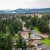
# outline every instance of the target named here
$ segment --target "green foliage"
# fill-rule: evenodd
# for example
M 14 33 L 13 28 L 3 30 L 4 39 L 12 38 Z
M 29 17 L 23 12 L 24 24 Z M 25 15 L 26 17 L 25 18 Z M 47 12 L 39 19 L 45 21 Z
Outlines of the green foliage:
M 12 23 L 12 27 L 14 28 L 14 32 L 16 33 L 20 30 L 22 30 L 22 24 L 20 22 L 20 20 L 19 22 L 16 18 Z
M 43 20 L 48 21 L 49 20 L 48 17 L 50 16 L 46 15 L 43 15 L 42 18 Z
M 46 20 L 41 19 L 39 20 L 38 21 L 38 25 L 37 26 L 39 30 L 39 31 L 43 33 L 48 32 L 48 22 L 44 21 Z
M 15 33 L 17 33 L 18 30 L 19 32 L 19 24 L 17 20 L 14 20 L 12 25 L 13 25 Z
M 40 33 L 39 29 L 36 27 L 35 26 L 33 30 L 38 33 Z
M 13 35 L 14 31 L 14 28 L 10 23 L 9 28 L 10 33 L 12 33 Z
M 25 26 L 26 28 L 30 28 L 31 24 L 31 22 L 30 21 L 26 21 Z
M 29 20 L 29 22 L 32 17 L 33 16 L 31 16 L 21 16 L 22 21 L 26 22 L 27 21 Z
M 8 28 L 10 32 L 10 34 L 11 32 L 13 36 L 15 32 L 16 34 L 17 32 L 22 30 L 22 25 L 20 21 L 16 19 L 18 18 L 14 17 L 10 20 L 13 21 L 9 23 Z
M 33 27 L 37 27 L 37 22 L 38 18 L 35 18 L 35 17 L 31 19 L 31 25 L 33 25 Z
M 42 18 L 43 20 L 48 21 L 50 19 L 50 15 L 46 14 L 47 15 L 43 15 Z
M 7 18 L 6 19 L 6 25 L 9 26 L 9 24 L 13 23 L 12 22 L 11 18 L 9 17 Z
M 4 50 L 2 49 L 7 50 L 12 50 L 12 40 L 11 42 L 10 34 L 9 33 L 3 34 L 5 33 L 0 32 L 0 50 Z
M 4 34 L 6 31 L 6 24 L 2 21 L 4 20 L 0 20 L 0 32 L 1 30 Z
M 26 21 L 27 20 L 27 16 L 21 16 L 22 21 Z
M 17 43 L 17 47 L 20 48 L 22 48 L 22 39 L 23 39 L 20 33 L 18 33 L 18 37 L 17 35 L 18 41 L 15 43 Z
M 25 50 L 26 50 L 27 46 L 25 41 L 23 41 L 22 45 L 22 49 Z
M 22 37 L 20 32 L 19 34 L 18 32 L 18 37 L 17 35 L 18 41 L 17 39 L 16 44 L 17 48 L 22 48 L 24 50 L 25 49 L 26 50 L 26 43 Z

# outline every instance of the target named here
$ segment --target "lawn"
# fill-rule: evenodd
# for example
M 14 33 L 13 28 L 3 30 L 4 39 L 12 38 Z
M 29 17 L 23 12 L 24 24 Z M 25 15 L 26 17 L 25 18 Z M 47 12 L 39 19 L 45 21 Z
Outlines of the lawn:
M 50 38 L 41 40 L 40 41 L 49 46 L 50 46 Z
M 40 33 L 40 32 L 36 26 L 33 30 L 38 33 Z

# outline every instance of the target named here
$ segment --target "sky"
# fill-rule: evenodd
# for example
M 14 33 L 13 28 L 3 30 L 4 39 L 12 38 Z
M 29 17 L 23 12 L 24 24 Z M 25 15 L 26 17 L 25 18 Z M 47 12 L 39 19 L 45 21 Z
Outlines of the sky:
M 5 9 L 11 10 L 9 9 L 14 10 L 20 8 L 26 9 L 26 8 L 30 9 L 35 8 L 50 8 L 50 0 L 0 0 L 0 10 L 7 10 Z

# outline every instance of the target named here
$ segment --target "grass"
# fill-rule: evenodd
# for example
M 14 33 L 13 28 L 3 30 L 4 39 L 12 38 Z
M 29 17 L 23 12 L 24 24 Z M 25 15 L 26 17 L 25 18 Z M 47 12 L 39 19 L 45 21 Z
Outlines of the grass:
M 38 33 L 40 33 L 40 32 L 36 26 L 33 30 Z
M 40 40 L 40 41 L 49 46 L 50 46 L 50 38 L 46 38 L 48 39 L 44 39 Z

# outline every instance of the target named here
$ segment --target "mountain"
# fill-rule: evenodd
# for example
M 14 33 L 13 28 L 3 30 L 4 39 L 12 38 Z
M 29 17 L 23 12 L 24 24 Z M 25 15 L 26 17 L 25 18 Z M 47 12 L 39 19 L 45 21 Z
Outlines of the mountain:
M 7 13 L 11 13 L 12 10 L 0 10 L 0 14 L 2 14 L 3 12 L 3 14 Z
M 23 9 L 19 8 L 21 9 L 11 10 L 0 10 L 0 13 L 29 13 L 40 12 L 50 12 L 50 8 L 46 8 L 36 9 Z
M 50 12 L 50 8 L 45 8 L 41 9 L 19 9 L 13 10 L 17 13 L 28 13 L 39 12 Z

